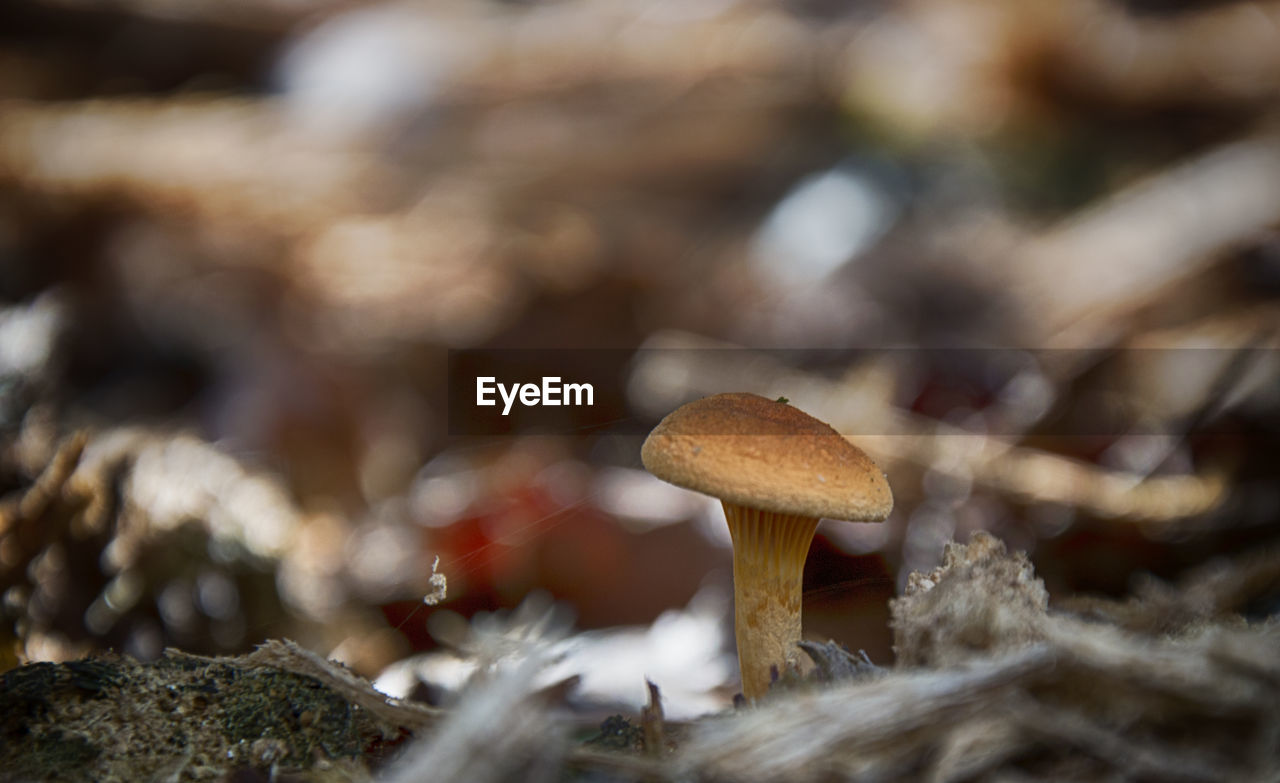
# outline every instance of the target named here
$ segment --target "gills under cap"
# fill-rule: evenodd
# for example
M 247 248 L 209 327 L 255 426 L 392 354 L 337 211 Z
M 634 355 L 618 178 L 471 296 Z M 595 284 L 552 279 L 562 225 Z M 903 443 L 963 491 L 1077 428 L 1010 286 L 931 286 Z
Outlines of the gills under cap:
M 689 403 L 667 415 L 646 438 L 641 454 L 644 467 L 662 480 L 740 505 L 779 513 L 855 521 L 882 521 L 893 508 L 892 494 L 884 475 L 867 455 L 827 424 L 786 403 L 747 393 L 719 394 Z

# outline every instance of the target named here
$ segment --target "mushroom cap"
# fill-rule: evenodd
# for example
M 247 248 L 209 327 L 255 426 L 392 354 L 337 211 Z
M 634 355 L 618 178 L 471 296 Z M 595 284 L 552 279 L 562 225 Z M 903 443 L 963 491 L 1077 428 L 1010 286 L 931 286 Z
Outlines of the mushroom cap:
M 854 521 L 882 521 L 892 509 L 893 499 L 887 480 L 872 459 L 827 424 L 786 403 L 747 393 L 726 393 L 690 402 L 667 415 L 650 433 L 641 450 L 643 465 L 654 475 L 673 484 L 720 498 L 724 501 L 773 512 Z

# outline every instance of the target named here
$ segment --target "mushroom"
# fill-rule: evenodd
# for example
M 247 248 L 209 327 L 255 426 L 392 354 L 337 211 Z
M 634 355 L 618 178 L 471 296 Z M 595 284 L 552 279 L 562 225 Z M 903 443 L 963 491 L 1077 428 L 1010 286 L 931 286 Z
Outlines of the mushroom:
M 651 432 L 641 450 L 643 464 L 653 475 L 676 485 L 720 498 L 733 542 L 735 599 L 735 630 L 744 696 L 753 701 L 766 693 L 775 674 L 798 664 L 803 567 L 819 518 L 858 521 L 883 521 L 892 509 L 892 495 L 884 475 L 867 455 L 830 426 L 786 403 L 751 394 L 730 392 L 687 403 L 664 418 Z

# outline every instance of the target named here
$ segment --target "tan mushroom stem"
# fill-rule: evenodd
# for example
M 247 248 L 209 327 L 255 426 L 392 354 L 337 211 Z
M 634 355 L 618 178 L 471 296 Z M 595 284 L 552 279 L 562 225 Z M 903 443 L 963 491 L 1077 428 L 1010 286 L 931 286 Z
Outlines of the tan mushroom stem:
M 735 630 L 744 696 L 751 701 L 766 694 L 772 680 L 772 670 L 775 666 L 780 674 L 799 663 L 801 630 L 802 578 L 807 553 L 818 523 L 818 518 L 761 510 L 722 501 L 733 543 L 734 556 Z

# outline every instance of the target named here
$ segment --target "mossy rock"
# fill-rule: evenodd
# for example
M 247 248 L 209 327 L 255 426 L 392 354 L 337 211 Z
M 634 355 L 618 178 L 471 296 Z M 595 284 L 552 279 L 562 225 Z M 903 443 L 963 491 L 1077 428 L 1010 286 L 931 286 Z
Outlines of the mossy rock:
M 34 663 L 0 674 L 0 781 L 216 780 L 245 769 L 295 772 L 294 780 L 321 779 L 327 770 L 371 771 L 396 753 L 403 742 L 430 722 L 428 714 L 409 705 L 394 705 L 339 666 L 304 656 L 286 643 L 274 643 L 270 666 L 259 653 L 238 658 L 204 658 L 171 651 L 153 664 L 113 655 L 66 663 Z M 297 667 L 290 666 L 289 654 L 296 654 Z

